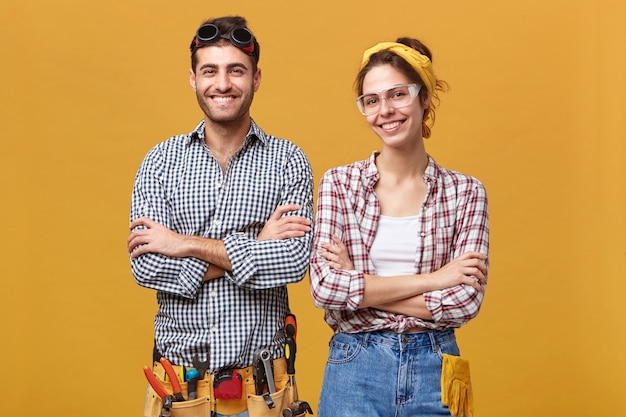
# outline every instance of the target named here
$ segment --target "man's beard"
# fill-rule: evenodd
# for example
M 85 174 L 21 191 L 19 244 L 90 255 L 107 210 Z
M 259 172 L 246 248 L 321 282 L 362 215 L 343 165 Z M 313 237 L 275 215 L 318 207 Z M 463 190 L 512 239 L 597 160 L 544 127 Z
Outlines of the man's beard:
M 239 123 L 247 115 L 254 97 L 254 92 L 252 89 L 249 98 L 242 100 L 237 109 L 229 109 L 227 114 L 219 110 L 215 110 L 215 106 L 211 106 L 207 103 L 212 99 L 207 99 L 201 94 L 197 92 L 196 93 L 197 100 L 200 107 L 208 120 L 216 124 L 228 126 Z

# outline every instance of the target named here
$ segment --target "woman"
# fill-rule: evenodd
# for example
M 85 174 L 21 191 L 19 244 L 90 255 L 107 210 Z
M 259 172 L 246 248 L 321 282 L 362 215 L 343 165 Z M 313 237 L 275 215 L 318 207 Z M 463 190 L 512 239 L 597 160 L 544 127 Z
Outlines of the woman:
M 332 338 L 319 405 L 319 417 L 358 416 L 431 416 L 471 414 L 471 390 L 466 362 L 460 360 L 454 330 L 476 316 L 481 304 L 487 279 L 488 231 L 487 198 L 483 185 L 475 178 L 441 167 L 426 152 L 423 139 L 429 137 L 439 92 L 445 89 L 446 83 L 435 78 L 432 68 L 430 51 L 419 40 L 401 37 L 395 42 L 381 43 L 365 51 L 356 83 L 357 105 L 373 132 L 380 138 L 382 148 L 365 160 L 329 170 L 321 180 L 318 192 L 314 251 L 311 262 L 311 290 L 316 306 L 325 309 L 325 319 L 335 333 Z M 456 378 L 449 375 L 456 368 Z

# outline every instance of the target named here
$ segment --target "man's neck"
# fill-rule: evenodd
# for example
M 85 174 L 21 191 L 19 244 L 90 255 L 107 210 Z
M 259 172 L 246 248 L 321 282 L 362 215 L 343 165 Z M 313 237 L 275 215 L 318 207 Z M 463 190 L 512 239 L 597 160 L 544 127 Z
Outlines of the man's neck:
M 231 158 L 242 146 L 249 131 L 251 123 L 248 116 L 245 123 L 238 121 L 231 123 L 217 123 L 205 119 L 205 143 L 219 162 L 224 172 Z

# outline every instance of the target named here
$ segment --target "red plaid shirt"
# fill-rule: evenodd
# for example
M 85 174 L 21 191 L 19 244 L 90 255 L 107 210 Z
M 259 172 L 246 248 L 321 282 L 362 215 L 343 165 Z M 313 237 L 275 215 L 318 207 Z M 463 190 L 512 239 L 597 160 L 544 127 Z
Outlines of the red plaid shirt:
M 377 275 L 369 254 L 377 229 L 380 213 L 380 205 L 373 188 L 380 177 L 374 160 L 378 152 L 374 152 L 367 160 L 331 169 L 322 177 L 318 191 L 314 244 L 310 270 L 311 290 L 316 307 L 324 308 L 326 322 L 336 331 L 351 333 L 384 329 L 401 332 L 413 327 L 437 329 L 461 326 L 477 315 L 483 299 L 483 293 L 465 285 L 425 293 L 424 298 L 433 318 L 432 322 L 371 308 L 359 309 L 364 290 L 364 274 Z M 427 195 L 419 215 L 420 242 L 415 252 L 415 274 L 434 272 L 465 252 L 474 251 L 488 255 L 488 220 L 486 192 L 481 182 L 472 177 L 440 167 L 430 156 L 424 179 L 428 185 Z M 329 267 L 324 258 L 318 255 L 323 243 L 330 242 L 333 235 L 342 239 L 356 270 L 339 270 Z

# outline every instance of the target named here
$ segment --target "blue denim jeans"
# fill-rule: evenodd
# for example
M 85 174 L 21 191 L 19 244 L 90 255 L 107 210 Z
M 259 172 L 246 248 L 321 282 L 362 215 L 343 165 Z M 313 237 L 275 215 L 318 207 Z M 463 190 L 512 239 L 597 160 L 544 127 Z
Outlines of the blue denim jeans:
M 337 333 L 331 339 L 328 359 L 321 391 L 318 414 L 319 417 L 375 417 L 412 417 L 451 416 L 448 408 L 441 403 L 441 392 L 440 383 L 443 353 L 460 356 L 453 328 L 441 331 L 430 331 L 399 334 L 392 332 L 384 331 L 353 334 Z

